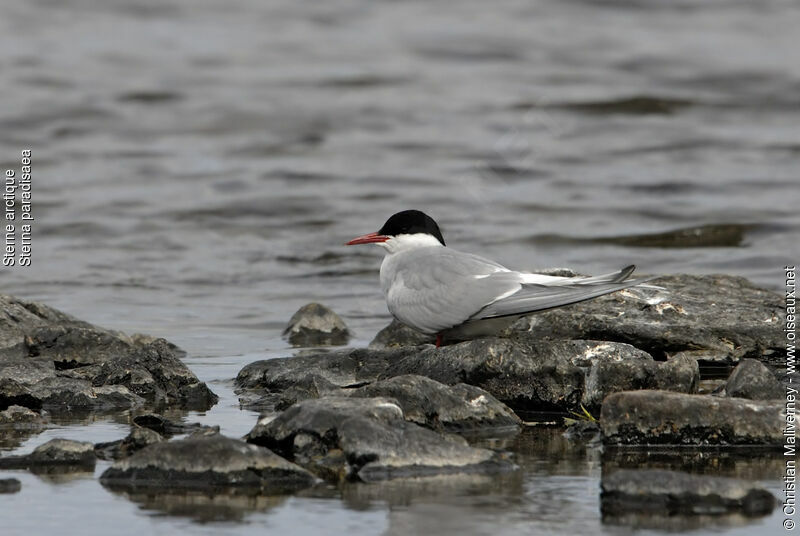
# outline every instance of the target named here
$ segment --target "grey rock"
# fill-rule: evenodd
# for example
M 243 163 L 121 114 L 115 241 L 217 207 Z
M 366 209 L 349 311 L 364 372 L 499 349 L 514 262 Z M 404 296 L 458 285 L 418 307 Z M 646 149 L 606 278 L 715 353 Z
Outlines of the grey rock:
M 250 363 L 239 372 L 235 381 L 236 385 L 239 389 L 261 389 L 273 392 L 282 392 L 297 384 L 313 374 L 335 386 L 342 387 L 357 385 L 373 381 L 393 362 L 416 352 L 416 348 L 403 348 L 380 350 L 362 348 L 360 349 L 346 349 L 310 354 L 288 358 L 277 358 Z
M 690 351 L 694 357 L 702 360 L 735 363 L 745 357 L 766 359 L 785 354 L 785 342 L 778 327 L 784 313 L 785 300 L 777 294 L 755 286 L 744 278 L 722 275 L 699 276 L 680 274 L 660 277 L 650 283 L 664 287 L 664 291 L 631 288 L 592 300 L 532 315 L 515 324 L 512 337 L 540 339 L 593 339 L 624 342 L 646 351 L 658 359 L 683 351 Z
M 697 361 L 687 356 L 675 357 L 666 362 L 656 363 L 648 354 L 647 358 L 613 360 L 601 359 L 592 365 L 586 379 L 582 403 L 591 413 L 599 412 L 603 399 L 608 395 L 616 392 L 649 389 L 664 390 L 686 393 L 696 393 L 699 385 L 700 375 Z
M 114 460 L 127 457 L 149 445 L 160 442 L 165 441 L 164 437 L 158 433 L 150 429 L 134 425 L 129 435 L 120 440 L 109 442 L 95 444 L 94 449 L 96 456 L 101 459 L 108 460 Z
M 402 410 L 405 420 L 436 430 L 455 432 L 474 432 L 487 429 L 510 428 L 517 429 L 521 422 L 514 412 L 483 389 L 465 384 L 458 384 L 451 387 L 420 375 L 403 375 L 373 383 L 349 392 L 349 396 L 360 398 L 389 398 L 395 400 Z
M 584 385 L 584 372 L 572 363 L 573 359 L 600 345 L 589 341 L 549 341 L 533 344 L 520 344 L 510 340 L 494 338 L 474 340 L 440 348 L 425 347 L 389 365 L 382 377 L 386 378 L 407 374 L 419 374 L 448 385 L 463 383 L 480 387 L 514 410 L 538 411 L 561 411 L 578 409 Z
M 759 445 L 778 448 L 783 444 L 782 428 L 785 424 L 785 406 L 779 402 L 772 403 L 734 398 L 725 398 L 706 395 L 692 395 L 661 391 L 642 390 L 617 393 L 610 395 L 604 400 L 600 419 L 604 445 L 651 445 L 660 444 L 701 446 L 706 445 Z
M 766 490 L 750 482 L 735 479 L 712 476 L 701 476 L 675 471 L 650 469 L 642 470 L 627 470 L 623 469 L 604 476 L 601 481 L 601 510 L 604 515 L 617 515 L 628 512 L 641 513 L 645 512 L 690 515 L 720 515 L 735 511 L 748 516 L 757 516 L 769 514 L 774 508 L 777 502 L 774 496 Z
M 141 335 L 128 336 L 122 333 L 94 326 L 39 303 L 29 302 L 5 295 L 0 295 L 0 408 L 18 404 L 33 409 L 48 408 L 54 411 L 70 411 L 76 409 L 111 409 L 135 407 L 143 403 L 160 404 L 170 403 L 193 409 L 207 409 L 218 399 L 179 359 L 185 353 L 167 341 Z
M 276 494 L 294 491 L 311 486 L 315 481 L 313 475 L 264 448 L 219 435 L 206 436 L 193 436 L 185 439 L 151 444 L 128 457 L 118 461 L 101 475 L 100 480 L 103 485 L 113 489 L 137 490 L 150 489 L 158 491 L 173 490 L 207 490 L 211 492 L 223 489 Z
M 331 309 L 318 303 L 309 303 L 301 308 L 293 315 L 283 333 L 292 345 L 298 347 L 343 345 L 348 343 L 350 335 L 349 331 L 343 320 Z
M 444 435 L 405 421 L 402 409 L 392 398 L 370 398 L 366 399 L 327 397 L 321 399 L 301 401 L 273 418 L 261 420 L 247 436 L 248 442 L 266 446 L 328 480 L 335 481 L 357 479 L 368 482 L 403 477 L 412 477 L 461 473 L 492 473 L 512 470 L 515 466 L 502 455 L 489 450 L 470 447 L 463 438 L 453 435 Z
M 431 335 L 424 334 L 405 325 L 395 319 L 378 333 L 369 344 L 369 348 L 387 348 L 403 346 L 416 346 L 424 344 L 431 344 L 435 343 L 436 337 Z
M 89 442 L 81 442 L 63 439 L 53 439 L 36 448 L 31 454 L 18 456 L 0 457 L 0 469 L 27 469 L 45 466 L 72 466 L 93 467 L 95 463 L 94 445 Z
M 727 396 L 757 400 L 766 400 L 785 399 L 786 390 L 781 383 L 769 369 L 762 363 L 753 359 L 743 359 L 736 367 L 730 375 L 725 385 L 724 389 Z
M 31 410 L 25 407 L 13 405 L 0 412 L 0 430 L 15 429 L 38 429 L 43 427 L 46 421 L 40 413 Z
M 572 441 L 593 440 L 599 437 L 600 433 L 600 427 L 599 422 L 592 420 L 581 420 L 583 419 L 571 422 L 563 433 L 564 437 Z
M 8 478 L 6 479 L 0 479 L 0 494 L 9 494 L 19 492 L 21 489 L 21 483 L 18 479 L 14 478 Z

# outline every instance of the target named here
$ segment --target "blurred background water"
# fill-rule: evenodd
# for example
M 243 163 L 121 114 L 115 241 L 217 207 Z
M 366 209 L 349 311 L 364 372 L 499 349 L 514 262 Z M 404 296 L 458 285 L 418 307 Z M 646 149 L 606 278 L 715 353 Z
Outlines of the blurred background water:
M 485 255 L 519 270 L 564 266 L 586 273 L 606 272 L 634 262 L 642 273 L 731 273 L 778 290 L 784 264 L 798 261 L 800 178 L 800 5 L 794 0 L 581 0 L 457 2 L 343 0 L 335 3 L 241 0 L 1 0 L 0 5 L 0 169 L 19 168 L 19 151 L 33 150 L 33 266 L 3 269 L 0 291 L 46 303 L 103 326 L 167 337 L 189 351 L 188 364 L 224 398 L 209 414 L 190 417 L 220 424 L 227 433 L 242 434 L 252 426 L 254 414 L 238 411 L 229 380 L 250 360 L 291 354 L 279 333 L 292 313 L 305 302 L 321 301 L 343 315 L 363 346 L 389 319 L 377 282 L 378 248 L 344 248 L 345 240 L 377 229 L 393 211 L 421 208 L 439 221 L 449 246 Z M 289 498 L 266 514 L 247 517 L 231 526 L 205 526 L 156 515 L 109 494 L 90 479 L 74 484 L 113 521 L 134 529 L 169 534 L 178 526 L 199 531 L 335 528 L 357 534 L 425 532 L 426 504 L 396 504 L 378 494 L 355 509 L 345 500 Z M 598 465 L 584 455 L 561 481 L 558 471 L 526 469 L 524 484 L 486 508 L 463 497 L 433 511 L 461 519 L 477 533 L 559 532 L 543 511 L 582 535 L 608 532 L 597 511 Z M 17 501 L 40 499 L 61 517 L 81 504 L 62 488 L 27 477 Z M 25 450 L 57 433 L 96 440 L 125 435 L 125 424 L 99 419 L 42 434 L 20 448 Z M 35 506 L 18 506 L 19 531 L 48 526 Z M 541 491 L 552 488 L 569 495 L 575 519 L 564 513 L 564 503 Z M 536 458 L 547 466 L 565 454 Z M 776 487 L 778 473 L 765 476 Z

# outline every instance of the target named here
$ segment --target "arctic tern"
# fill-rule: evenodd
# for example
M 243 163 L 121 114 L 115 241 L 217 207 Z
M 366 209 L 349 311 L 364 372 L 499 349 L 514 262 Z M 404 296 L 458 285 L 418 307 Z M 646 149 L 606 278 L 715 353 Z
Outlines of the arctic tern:
M 650 279 L 629 279 L 635 268 L 633 264 L 613 273 L 585 278 L 551 276 L 511 270 L 496 262 L 474 255 L 447 248 L 438 225 L 431 217 L 418 210 L 407 210 L 392 215 L 378 231 L 360 236 L 350 241 L 346 245 L 375 243 L 387 251 L 380 268 L 380 284 L 390 312 L 400 322 L 424 334 L 436 335 L 437 348 L 445 340 L 463 340 L 482 335 L 494 333 L 503 326 L 522 316 L 587 300 L 643 283 Z

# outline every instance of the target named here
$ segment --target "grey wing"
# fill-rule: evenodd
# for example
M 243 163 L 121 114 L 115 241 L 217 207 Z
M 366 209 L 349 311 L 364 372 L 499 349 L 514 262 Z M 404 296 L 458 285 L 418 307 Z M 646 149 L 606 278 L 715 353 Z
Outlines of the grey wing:
M 527 283 L 523 282 L 519 291 L 511 295 L 501 298 L 486 306 L 469 319 L 476 320 L 540 311 L 587 300 L 643 283 L 653 278 L 628 279 L 636 267 L 631 265 L 618 272 L 587 278 L 565 278 L 561 281 L 547 284 Z
M 501 265 L 480 257 L 444 248 L 425 248 L 406 253 L 395 270 L 391 286 L 386 289 L 387 303 L 391 313 L 401 322 L 425 333 L 436 333 L 463 323 L 500 296 L 512 294 L 520 289 L 519 274 L 510 271 Z

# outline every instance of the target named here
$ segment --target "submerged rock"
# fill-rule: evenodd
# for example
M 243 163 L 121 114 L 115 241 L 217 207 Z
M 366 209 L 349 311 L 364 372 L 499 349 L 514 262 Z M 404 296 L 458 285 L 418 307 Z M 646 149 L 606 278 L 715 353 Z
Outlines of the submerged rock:
M 532 315 L 521 320 L 514 326 L 512 337 L 536 340 L 545 339 L 591 339 L 624 342 L 646 351 L 658 359 L 683 351 L 691 352 L 696 359 L 735 363 L 745 356 L 764 360 L 785 353 L 785 341 L 778 326 L 785 311 L 783 298 L 777 294 L 755 286 L 744 278 L 721 275 L 700 276 L 681 274 L 659 277 L 650 283 L 663 287 L 664 291 L 631 288 L 584 302 Z
M 750 482 L 721 477 L 693 475 L 684 472 L 650 469 L 631 470 L 623 469 L 604 476 L 601 481 L 601 508 L 603 515 L 619 515 L 627 512 L 640 513 L 647 512 L 659 514 L 720 515 L 735 511 L 748 516 L 768 515 L 778 502 L 770 492 Z
M 45 424 L 45 420 L 40 413 L 31 410 L 21 406 L 12 405 L 5 410 L 0 412 L 0 430 L 5 429 L 37 429 L 42 428 Z
M 0 457 L 0 469 L 34 469 L 38 467 L 53 466 L 66 466 L 93 467 L 95 463 L 94 445 L 89 442 L 84 442 L 62 439 L 53 439 L 36 448 L 31 454 L 16 456 Z
M 286 493 L 312 486 L 315 480 L 313 475 L 264 448 L 219 435 L 206 436 L 192 436 L 185 439 L 152 444 L 117 462 L 99 477 L 102 484 L 111 488 L 133 490 L 151 489 L 155 491 L 180 490 L 207 490 L 211 492 L 221 489 L 255 490 L 265 493 Z
M 134 425 L 131 430 L 130 434 L 124 438 L 116 441 L 99 443 L 94 446 L 95 453 L 98 458 L 106 460 L 114 460 L 127 457 L 149 445 L 165 441 L 164 437 L 158 433 L 150 429 Z
M 309 303 L 301 308 L 293 315 L 283 333 L 292 345 L 298 347 L 343 345 L 348 343 L 350 335 L 349 330 L 342 319 L 331 309 L 318 303 Z
M 699 368 L 696 360 L 686 356 L 674 357 L 666 362 L 656 362 L 646 354 L 648 358 L 614 360 L 600 359 L 593 363 L 587 376 L 582 403 L 590 412 L 598 412 L 606 395 L 617 392 L 648 389 L 665 390 L 686 393 L 697 393 L 700 377 Z
M 215 433 L 219 431 L 219 425 L 209 426 L 198 423 L 190 423 L 176 422 L 156 414 L 145 414 L 136 416 L 133 420 L 134 425 L 152 430 L 160 435 L 168 438 L 176 435 L 203 432 Z
M 0 408 L 17 405 L 35 409 L 46 408 L 56 411 L 83 409 L 114 409 L 135 407 L 145 403 L 160 404 L 170 403 L 193 409 L 207 409 L 218 399 L 179 359 L 185 353 L 167 341 L 139 335 L 130 337 L 120 332 L 104 329 L 79 320 L 39 303 L 29 302 L 5 295 L 0 295 Z
M 248 442 L 266 446 L 328 480 L 358 479 L 367 482 L 403 477 L 412 477 L 460 473 L 489 473 L 509 471 L 515 467 L 503 455 L 489 450 L 470 447 L 463 438 L 453 435 L 443 435 L 404 420 L 403 411 L 392 398 L 378 398 L 327 397 L 319 399 L 302 401 L 273 418 L 261 420 L 247 436 Z
M 21 483 L 18 479 L 14 478 L 8 478 L 6 479 L 0 479 L 0 494 L 9 494 L 19 492 L 21 489 Z
M 730 374 L 724 388 L 726 396 L 759 400 L 767 400 L 784 399 L 787 391 L 782 384 L 769 369 L 762 363 L 753 359 L 743 359 Z
M 457 384 L 451 387 L 423 376 L 415 375 L 403 375 L 374 383 L 348 392 L 349 396 L 360 398 L 389 398 L 397 402 L 403 412 L 405 420 L 433 429 L 454 432 L 474 432 L 491 428 L 518 428 L 521 422 L 514 412 L 489 393 L 475 386 L 464 384 Z
M 782 428 L 785 424 L 785 406 L 779 402 L 772 403 L 734 398 L 725 398 L 706 395 L 691 395 L 660 391 L 630 391 L 610 395 L 604 400 L 600 419 L 604 445 L 650 445 L 659 444 L 705 446 L 714 445 L 758 445 L 780 448 L 783 442 Z

